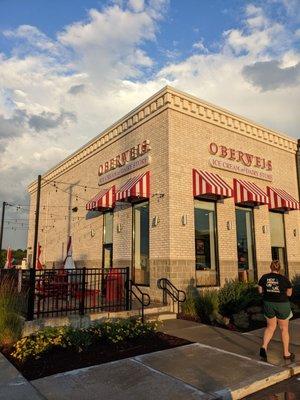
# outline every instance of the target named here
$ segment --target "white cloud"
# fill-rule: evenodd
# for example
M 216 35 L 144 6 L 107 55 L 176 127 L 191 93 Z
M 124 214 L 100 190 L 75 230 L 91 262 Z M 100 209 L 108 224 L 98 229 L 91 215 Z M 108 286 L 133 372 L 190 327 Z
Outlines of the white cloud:
M 271 127 L 298 136 L 300 92 L 297 81 L 288 87 L 269 82 L 270 90 L 262 92 L 261 84 L 264 80 L 264 69 L 259 67 L 273 67 L 276 73 L 283 73 L 287 83 L 292 79 L 288 75 L 300 61 L 300 54 L 292 45 L 297 35 L 281 23 L 268 19 L 262 7 L 251 4 L 246 5 L 244 22 L 240 28 L 233 27 L 222 36 L 214 52 L 208 51 L 202 39 L 191 45 L 193 54 L 180 62 L 175 62 L 177 54 L 169 48 L 169 62 L 154 75 L 155 62 L 145 50 L 147 42 L 151 41 L 158 46 L 159 40 L 158 36 L 159 28 L 168 6 L 168 0 L 120 0 L 101 10 L 90 10 L 85 21 L 75 22 L 57 33 L 56 40 L 51 39 L 34 27 L 23 25 L 14 30 L 5 31 L 7 39 L 16 44 L 11 55 L 0 54 L 0 128 L 5 125 L 5 134 L 0 141 L 0 179 L 2 183 L 0 190 L 0 199 L 8 201 L 20 201 L 26 191 L 25 187 L 38 173 L 42 173 L 85 143 L 117 119 L 165 85 L 171 84 L 179 88 Z M 246 68 L 253 65 L 251 79 L 243 74 Z
M 132 10 L 136 12 L 140 12 L 144 10 L 144 1 L 142 0 L 129 0 L 128 5 Z
M 217 104 L 265 125 L 271 128 L 288 133 L 297 137 L 299 133 L 298 127 L 300 122 L 298 108 L 300 101 L 300 89 L 298 75 L 299 52 L 292 48 L 291 33 L 284 25 L 266 18 L 261 9 L 257 7 L 248 5 L 243 26 L 239 29 L 232 29 L 224 33 L 222 46 L 217 52 L 206 54 L 195 54 L 181 62 L 171 64 L 163 68 L 158 74 L 159 78 L 167 80 L 171 84 L 213 103 Z M 251 80 L 243 74 L 244 69 L 254 65 L 272 68 L 272 76 L 269 76 L 270 68 L 252 70 Z M 264 22 L 264 28 L 259 24 L 249 24 L 249 19 L 260 14 Z M 262 91 L 264 82 L 266 82 L 267 91 Z M 276 76 L 280 81 L 276 83 Z
M 202 39 L 194 43 L 192 47 L 203 53 L 207 53 L 209 52 L 207 48 L 204 44 L 204 40 Z

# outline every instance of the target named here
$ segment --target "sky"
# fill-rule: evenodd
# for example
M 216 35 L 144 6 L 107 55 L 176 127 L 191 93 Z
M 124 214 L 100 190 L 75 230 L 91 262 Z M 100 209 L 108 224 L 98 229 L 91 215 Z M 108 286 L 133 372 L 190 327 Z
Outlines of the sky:
M 26 213 L 28 202 L 27 185 L 51 167 L 66 157 L 147 98 L 167 84 L 299 139 L 300 111 L 300 0 L 116 0 L 0 0 L 0 202 L 6 201 L 14 206 L 7 207 L 3 246 L 26 247 Z

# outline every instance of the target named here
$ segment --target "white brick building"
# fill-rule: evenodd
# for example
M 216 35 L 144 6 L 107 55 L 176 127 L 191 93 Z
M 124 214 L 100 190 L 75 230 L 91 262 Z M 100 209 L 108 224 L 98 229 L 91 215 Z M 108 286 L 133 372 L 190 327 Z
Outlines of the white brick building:
M 290 277 L 300 273 L 300 219 L 296 156 L 297 141 L 280 133 L 268 129 L 239 116 L 169 87 L 165 87 L 68 158 L 43 175 L 42 181 L 39 241 L 42 247 L 42 262 L 48 266 L 60 265 L 65 257 L 68 235 L 72 236 L 76 266 L 107 267 L 130 266 L 135 283 L 147 286 L 154 298 L 161 296 L 157 290 L 157 278 L 167 277 L 177 286 L 184 289 L 190 284 L 200 286 L 220 286 L 227 278 L 255 279 L 267 270 L 272 258 L 279 258 Z M 30 226 L 28 238 L 29 260 L 32 253 L 36 191 L 36 181 L 28 187 L 31 198 Z M 98 195 L 95 203 L 90 201 Z

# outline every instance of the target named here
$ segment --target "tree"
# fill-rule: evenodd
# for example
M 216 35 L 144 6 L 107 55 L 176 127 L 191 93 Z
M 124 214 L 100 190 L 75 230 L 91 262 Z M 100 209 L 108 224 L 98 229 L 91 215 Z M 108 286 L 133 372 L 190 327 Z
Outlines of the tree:
M 21 265 L 23 257 L 24 258 L 26 258 L 27 254 L 27 250 L 19 249 L 15 250 L 11 250 L 13 251 L 13 264 L 16 265 Z M 6 260 L 6 255 L 7 251 L 8 250 L 4 249 L 1 251 L 0 258 L 0 267 L 4 267 Z

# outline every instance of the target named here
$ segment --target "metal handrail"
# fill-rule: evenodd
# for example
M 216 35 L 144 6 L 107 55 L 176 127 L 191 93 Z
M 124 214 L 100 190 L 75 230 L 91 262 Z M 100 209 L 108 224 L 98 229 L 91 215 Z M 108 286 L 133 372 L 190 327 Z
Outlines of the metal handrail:
M 130 285 L 129 288 L 129 292 L 138 300 L 142 307 L 142 323 L 144 323 L 144 308 L 150 305 L 151 301 L 149 294 L 142 292 L 138 285 L 136 284 L 131 280 L 129 280 Z M 140 298 L 132 289 L 133 286 L 137 290 L 141 296 Z M 131 307 L 129 308 L 132 308 L 132 295 L 131 298 Z M 147 300 L 145 301 L 144 299 L 146 298 Z
M 167 293 L 173 300 L 173 301 L 177 302 L 178 312 L 179 313 L 179 304 L 185 302 L 186 298 L 186 294 L 185 291 L 179 289 L 175 287 L 175 286 L 169 279 L 165 278 L 161 278 L 157 281 L 157 285 L 159 289 L 163 290 L 163 303 L 166 304 L 167 302 Z M 183 297 L 180 296 L 183 295 Z

